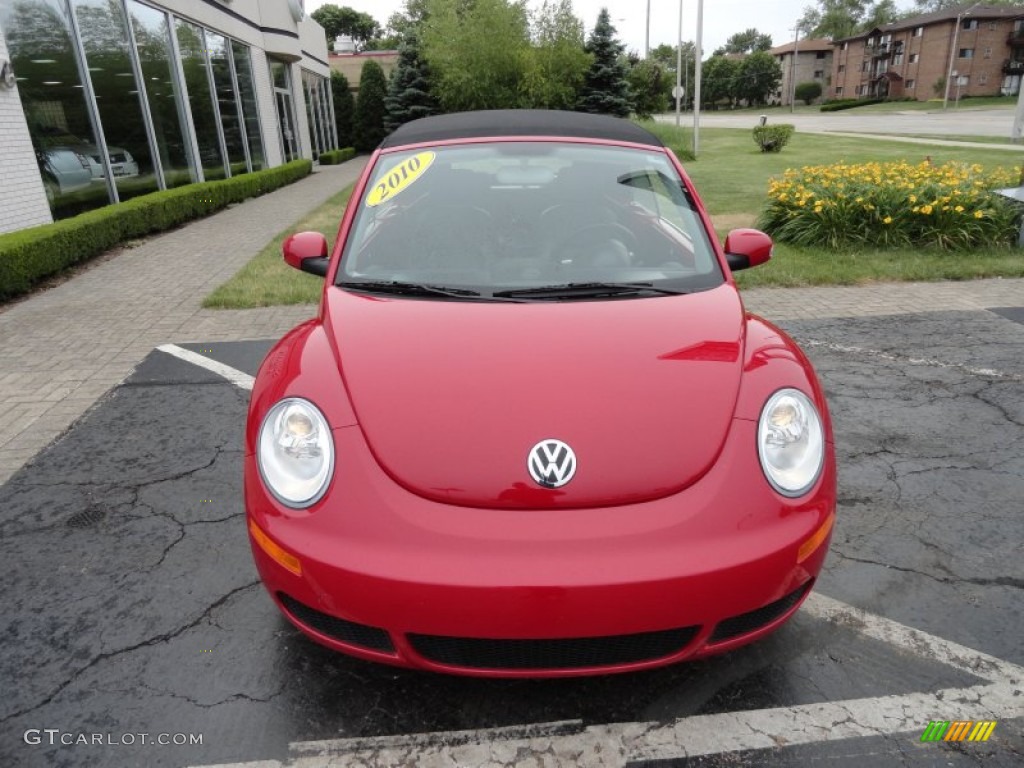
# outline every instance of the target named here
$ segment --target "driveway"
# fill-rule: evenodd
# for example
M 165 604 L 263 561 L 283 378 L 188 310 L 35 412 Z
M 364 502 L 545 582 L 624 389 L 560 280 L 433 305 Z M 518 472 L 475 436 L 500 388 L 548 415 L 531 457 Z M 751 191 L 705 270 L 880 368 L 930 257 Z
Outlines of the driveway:
M 811 355 L 831 402 L 840 467 L 839 515 L 829 560 L 814 594 L 793 621 L 770 639 L 721 657 L 644 673 L 574 680 L 476 680 L 393 669 L 352 659 L 315 646 L 280 617 L 256 578 L 245 533 L 241 489 L 241 442 L 250 379 L 273 340 L 160 345 L 64 435 L 0 488 L 0 593 L 5 594 L 0 665 L 0 766 L 63 768 L 221 766 L 235 768 L 307 768 L 398 765 L 593 766 L 601 768 L 836 765 L 840 766 L 1020 766 L 1024 757 L 1024 617 L 1021 612 L 1024 475 L 1024 298 L 1019 280 L 748 293 L 748 303 L 776 317 Z M 923 731 L 935 720 L 996 724 L 988 742 L 922 742 Z

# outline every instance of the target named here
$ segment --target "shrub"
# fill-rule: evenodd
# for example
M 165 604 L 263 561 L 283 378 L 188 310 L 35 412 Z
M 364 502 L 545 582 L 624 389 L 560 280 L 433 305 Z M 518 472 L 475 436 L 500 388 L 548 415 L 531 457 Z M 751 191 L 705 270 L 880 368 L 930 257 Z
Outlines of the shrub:
M 822 85 L 816 81 L 808 81 L 797 84 L 795 88 L 795 98 L 802 101 L 808 106 L 816 99 L 822 95 Z
M 875 98 L 869 98 L 867 99 L 841 99 L 829 101 L 821 105 L 820 111 L 825 112 L 837 111 L 875 104 L 882 103 L 885 99 Z
M 269 192 L 308 175 L 311 169 L 310 160 L 297 160 L 281 166 L 221 180 L 189 185 L 139 196 L 120 204 L 107 206 L 49 224 L 0 235 L 0 300 L 26 292 L 40 280 L 101 253 L 125 241 L 168 229 L 215 212 L 233 203 Z
M 984 245 L 1010 244 L 1016 241 L 1017 206 L 988 190 L 1014 185 L 1018 179 L 1016 169 L 1002 168 L 987 172 L 980 166 L 949 162 L 939 167 L 926 162 L 915 165 L 903 161 L 854 165 L 840 164 L 789 169 L 782 177 L 770 180 L 767 204 L 757 225 L 781 242 L 834 248 L 846 246 L 901 247 L 931 247 L 943 249 L 963 249 Z
M 754 141 L 758 144 L 763 152 L 780 152 L 789 141 L 795 129 L 794 125 L 786 124 L 768 124 L 755 126 L 753 132 Z
M 336 165 L 348 161 L 357 154 L 353 147 L 346 147 L 348 148 L 338 149 L 322 152 L 319 157 L 319 162 L 323 165 Z

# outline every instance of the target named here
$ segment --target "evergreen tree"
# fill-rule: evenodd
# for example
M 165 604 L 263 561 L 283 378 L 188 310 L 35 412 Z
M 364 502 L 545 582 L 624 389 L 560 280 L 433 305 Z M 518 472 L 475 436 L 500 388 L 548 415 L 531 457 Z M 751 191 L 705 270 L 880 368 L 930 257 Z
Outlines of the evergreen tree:
M 596 26 L 587 40 L 586 51 L 594 58 L 585 78 L 580 98 L 576 107 L 577 111 L 628 117 L 633 107 L 627 76 L 627 69 L 621 57 L 625 46 L 616 39 L 616 28 L 612 25 L 607 7 L 601 9 Z
M 354 146 L 353 127 L 353 121 L 355 105 L 355 101 L 350 89 L 349 81 L 342 73 L 332 70 L 331 81 L 338 147 L 343 148 Z
M 384 123 L 385 129 L 389 132 L 409 121 L 438 113 L 437 104 L 430 91 L 429 72 L 428 66 L 419 53 L 419 41 L 415 31 L 410 31 L 399 48 L 400 54 L 396 69 L 392 73 L 385 102 L 386 112 Z
M 385 110 L 385 100 L 388 88 L 386 76 L 378 63 L 374 61 L 368 61 L 363 66 L 354 114 L 354 147 L 361 152 L 369 152 L 375 149 L 387 134 L 384 126 Z

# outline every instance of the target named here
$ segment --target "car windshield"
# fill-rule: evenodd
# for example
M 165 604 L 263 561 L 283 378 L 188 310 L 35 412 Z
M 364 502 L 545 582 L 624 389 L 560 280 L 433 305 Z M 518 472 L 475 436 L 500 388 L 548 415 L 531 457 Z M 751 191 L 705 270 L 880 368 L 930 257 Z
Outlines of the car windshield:
M 415 295 L 437 299 L 503 297 L 529 300 L 650 296 L 697 291 L 720 285 L 724 279 L 701 220 L 672 163 L 663 152 L 602 145 L 535 141 L 471 144 L 394 152 L 381 156 L 359 205 L 338 275 L 338 284 L 360 290 L 411 294 L 407 286 L 420 286 Z

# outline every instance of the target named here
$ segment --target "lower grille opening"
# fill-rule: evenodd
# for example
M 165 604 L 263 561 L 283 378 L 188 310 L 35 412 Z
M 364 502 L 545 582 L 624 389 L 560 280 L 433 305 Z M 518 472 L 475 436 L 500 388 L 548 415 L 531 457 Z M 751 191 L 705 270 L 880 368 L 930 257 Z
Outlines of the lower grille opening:
M 810 589 L 813 582 L 809 581 L 796 590 L 774 602 L 752 611 L 732 617 L 721 622 L 717 625 L 709 641 L 711 643 L 720 642 L 753 632 L 773 622 L 792 608 Z
M 278 591 L 277 595 L 284 607 L 299 621 L 320 633 L 340 642 L 381 652 L 394 653 L 394 648 L 388 633 L 381 629 L 345 620 L 323 613 L 304 604 L 284 593 Z
M 540 670 L 573 669 L 608 666 L 649 661 L 672 655 L 682 650 L 697 634 L 699 627 L 686 627 L 675 629 L 627 635 L 583 638 L 555 639 L 482 639 L 410 634 L 408 640 L 418 654 L 431 661 L 442 664 L 481 669 Z

